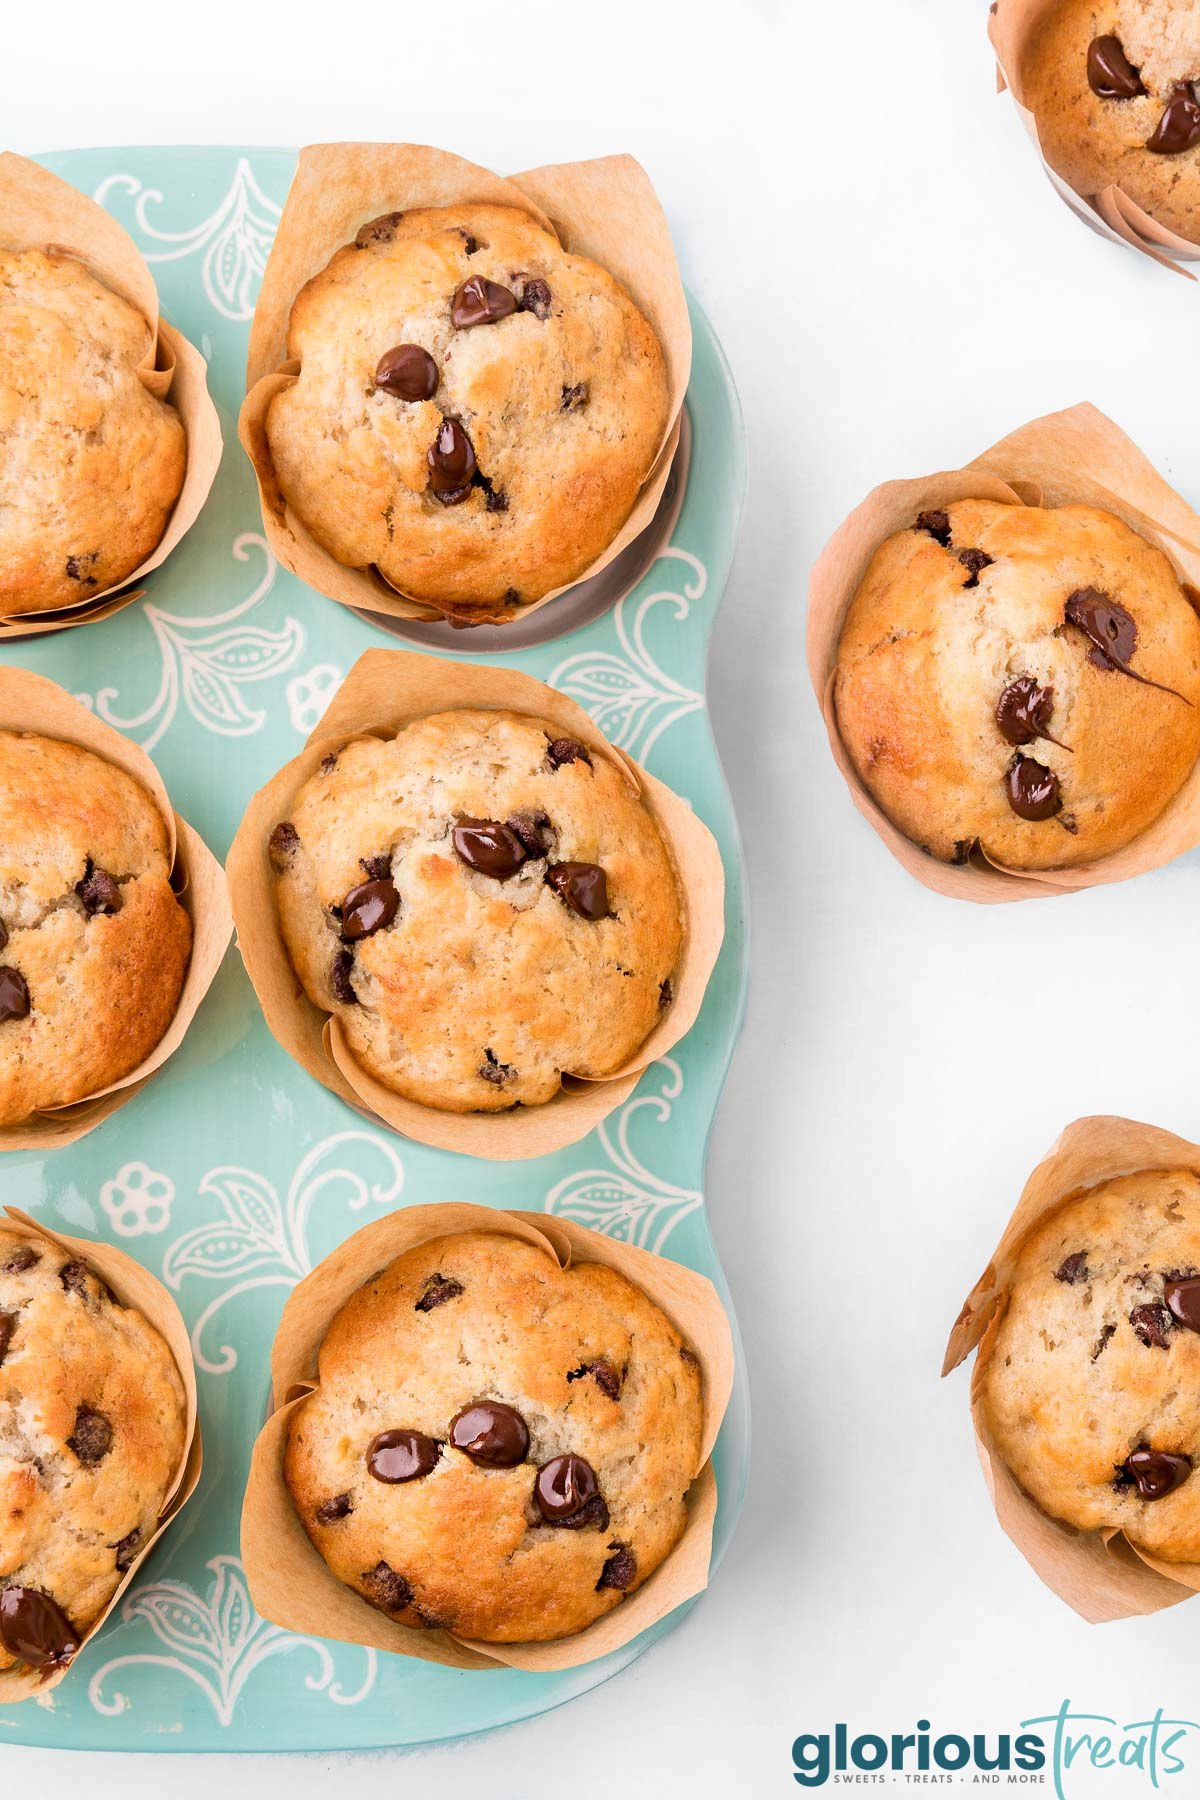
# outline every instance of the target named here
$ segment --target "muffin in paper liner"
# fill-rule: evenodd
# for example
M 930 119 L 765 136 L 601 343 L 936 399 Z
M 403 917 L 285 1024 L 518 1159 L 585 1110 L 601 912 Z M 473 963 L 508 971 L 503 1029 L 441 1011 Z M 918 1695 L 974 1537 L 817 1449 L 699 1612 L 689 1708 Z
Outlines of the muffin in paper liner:
M 1200 244 L 1187 239 L 1157 221 L 1117 185 L 1110 185 L 1094 193 L 1076 191 L 1050 164 L 1043 149 L 1036 117 L 1025 103 L 1021 72 L 1026 49 L 1043 17 L 1056 0 L 995 0 L 989 11 L 988 34 L 997 59 L 997 92 L 1009 91 L 1025 129 L 1037 149 L 1050 183 L 1071 210 L 1097 233 L 1115 243 L 1128 245 L 1173 271 L 1194 280 L 1195 276 L 1179 264 L 1200 259 Z
M 467 1669 L 516 1668 L 546 1672 L 579 1666 L 617 1650 L 707 1586 L 717 1493 L 710 1455 L 731 1394 L 734 1363 L 731 1330 L 718 1294 L 706 1277 L 649 1251 L 607 1237 L 566 1218 L 450 1202 L 402 1209 L 359 1229 L 297 1286 L 284 1308 L 272 1353 L 273 1410 L 255 1444 L 242 1513 L 242 1553 L 253 1603 L 263 1616 L 287 1629 Z M 316 1388 L 318 1349 L 336 1312 L 381 1266 L 429 1239 L 473 1229 L 508 1235 L 543 1249 L 563 1270 L 575 1262 L 597 1261 L 634 1282 L 681 1332 L 700 1360 L 703 1388 L 703 1436 L 683 1536 L 656 1571 L 615 1609 L 573 1637 L 528 1644 L 483 1644 L 461 1639 L 441 1628 L 424 1629 L 397 1624 L 339 1581 L 316 1551 L 296 1513 L 281 1469 L 294 1406 Z
M 239 948 L 273 1036 L 321 1084 L 376 1121 L 420 1143 L 503 1161 L 540 1156 L 579 1140 L 629 1096 L 647 1066 L 670 1051 L 695 1021 L 720 949 L 724 928 L 724 872 L 716 840 L 686 803 L 607 741 L 587 713 L 566 696 L 519 670 L 454 662 L 399 650 L 370 650 L 360 656 L 302 751 L 251 799 L 230 850 L 227 867 Z M 507 711 L 550 721 L 622 770 L 653 817 L 674 865 L 684 911 L 684 941 L 673 979 L 673 1001 L 634 1056 L 611 1076 L 591 1080 L 564 1074 L 562 1090 L 547 1103 L 496 1113 L 451 1113 L 406 1099 L 377 1080 L 353 1056 L 337 1021 L 307 999 L 293 969 L 280 928 L 267 846 L 274 827 L 289 818 L 294 798 L 328 753 L 356 736 L 389 736 L 417 718 L 458 708 Z
M 448 152 L 425 146 L 345 143 L 310 146 L 302 150 L 265 270 L 250 332 L 246 396 L 239 418 L 239 435 L 258 479 L 265 535 L 278 562 L 330 599 L 392 618 L 495 623 L 526 617 L 567 590 L 562 586 L 500 618 L 472 619 L 470 609 L 443 611 L 401 594 L 373 568 L 352 568 L 336 561 L 312 536 L 284 500 L 275 475 L 266 432 L 266 414 L 275 395 L 295 380 L 299 365 L 287 359 L 287 330 L 292 305 L 300 290 L 365 223 L 389 211 L 483 203 L 520 208 L 555 234 L 564 249 L 600 264 L 624 286 L 655 331 L 666 360 L 669 400 L 664 436 L 631 511 L 606 549 L 569 586 L 595 577 L 649 526 L 664 492 L 679 438 L 691 360 L 691 332 L 688 310 L 664 213 L 643 168 L 628 155 L 543 167 L 505 179 Z
M 0 1215 L 0 1227 L 17 1235 L 48 1241 L 92 1267 L 107 1284 L 120 1303 L 141 1313 L 166 1342 L 180 1375 L 186 1402 L 184 1443 L 179 1464 L 165 1496 L 156 1531 L 140 1549 L 101 1615 L 83 1634 L 79 1651 L 68 1665 L 43 1673 L 30 1668 L 0 1671 L 0 1705 L 41 1697 L 69 1675 L 87 1646 L 99 1632 L 141 1570 L 157 1542 L 194 1493 L 201 1475 L 203 1455 L 197 1403 L 197 1384 L 189 1332 L 177 1304 L 165 1287 L 126 1252 L 100 1241 L 73 1238 L 51 1230 L 15 1207 L 5 1207 Z
M 174 1018 L 162 1039 L 132 1072 L 94 1094 L 62 1107 L 38 1111 L 25 1121 L 0 1129 L 0 1151 L 54 1148 L 78 1140 L 130 1100 L 179 1047 L 216 974 L 232 936 L 233 922 L 223 869 L 196 831 L 173 810 L 162 777 L 141 747 L 102 721 L 54 682 L 21 668 L 0 667 L 0 729 L 71 742 L 124 770 L 150 794 L 166 822 L 171 856 L 171 885 L 192 922 L 192 949 Z
M 1200 763 L 1152 824 L 1124 848 L 1076 868 L 1016 871 L 988 861 L 978 849 L 962 866 L 938 861 L 901 833 L 882 811 L 858 776 L 839 731 L 836 702 L 837 659 L 843 620 L 876 550 L 893 533 L 911 524 L 917 513 L 969 498 L 1030 506 L 1091 505 L 1114 514 L 1167 556 L 1190 601 L 1200 609 L 1200 518 L 1160 476 L 1137 446 L 1110 420 L 1088 403 L 1022 425 L 961 469 L 882 484 L 857 507 L 831 537 L 810 573 L 807 651 L 810 677 L 823 714 L 833 755 L 857 807 L 900 863 L 926 887 L 950 897 L 989 904 L 1043 897 L 1125 879 L 1164 864 L 1200 844 Z
M 0 617 L 0 644 L 28 636 L 45 634 L 111 616 L 141 595 L 144 578 L 166 561 L 199 516 L 213 484 L 221 458 L 222 440 L 217 410 L 207 388 L 207 365 L 200 351 L 159 314 L 158 294 L 149 268 L 126 230 L 93 200 L 44 168 L 9 151 L 0 153 L 0 246 L 9 249 L 40 249 L 72 257 L 148 319 L 154 333 L 154 344 L 138 374 L 149 392 L 176 408 L 186 433 L 186 466 L 183 484 L 161 538 L 151 554 L 121 582 L 70 606 Z

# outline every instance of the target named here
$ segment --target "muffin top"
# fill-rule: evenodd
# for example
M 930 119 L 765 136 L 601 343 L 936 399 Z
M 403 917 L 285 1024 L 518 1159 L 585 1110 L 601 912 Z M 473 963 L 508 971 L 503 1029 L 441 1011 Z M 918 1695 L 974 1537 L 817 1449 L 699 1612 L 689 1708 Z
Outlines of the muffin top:
M 1048 12 L 1030 41 L 1022 71 L 1025 104 L 1034 112 L 1047 162 L 1077 191 L 1091 195 L 1111 184 L 1117 185 L 1154 218 L 1188 240 L 1200 242 L 1200 112 L 1196 84 L 1200 79 L 1200 15 L 1193 0 L 1060 0 Z
M 596 263 L 570 254 L 526 212 L 502 206 L 467 205 L 386 215 L 365 226 L 298 295 L 289 320 L 288 353 L 302 364 L 298 381 L 274 397 L 265 426 L 279 487 L 302 523 L 337 561 L 358 568 L 375 567 L 394 588 L 464 621 L 501 617 L 578 577 L 618 534 L 656 457 L 667 422 L 668 390 L 664 357 L 655 334 L 624 288 Z
M 385 1085 L 408 1098 L 448 1111 L 496 1111 L 548 1101 L 559 1091 L 563 1072 L 598 1079 L 616 1071 L 645 1040 L 671 996 L 670 980 L 682 942 L 681 906 L 671 862 L 656 826 L 621 767 L 538 719 L 506 712 L 450 711 L 422 718 L 389 739 L 361 737 L 328 754 L 273 833 L 269 847 L 284 940 L 309 999 L 338 1018 L 354 1056 Z
M 1083 865 L 1124 846 L 1151 825 L 1186 780 L 1200 754 L 1200 620 L 1166 556 L 1110 513 L 1081 505 L 1045 508 L 966 500 L 922 514 L 878 549 L 846 614 L 838 653 L 836 707 L 841 736 L 864 785 L 896 826 L 935 858 L 964 862 L 977 846 L 998 865 L 1033 870 Z
M 335 1316 L 319 1352 L 320 1386 L 292 1417 L 284 1473 L 304 1529 L 337 1577 L 402 1624 L 448 1628 L 463 1637 L 500 1643 L 570 1636 L 613 1608 L 657 1568 L 683 1534 L 686 1495 L 697 1469 L 703 1429 L 699 1362 L 672 1325 L 640 1289 L 606 1266 L 580 1262 L 563 1271 L 545 1251 L 509 1236 L 469 1231 L 430 1241 L 397 1258 L 354 1294 Z
M 977 1375 L 986 1423 L 1002 1459 L 1031 1498 L 1052 1517 L 1081 1529 L 1120 1528 L 1133 1544 L 1168 1561 L 1200 1561 L 1200 1448 L 1200 1179 L 1186 1171 L 1152 1171 L 1119 1177 L 1073 1200 L 1047 1218 L 1023 1246 L 1011 1278 L 1006 1311 L 984 1345 L 985 1360 Z
M 137 371 L 153 344 L 152 328 L 143 315 L 69 256 L 0 249 L 0 530 L 0 616 L 76 605 L 119 583 L 142 563 L 158 544 L 183 483 L 186 457 L 184 430 L 174 409 L 148 392 Z
M 70 742 L 0 731 L 0 1037 L 0 1126 L 13 1125 L 41 1109 L 65 1105 L 97 1092 L 134 1069 L 161 1039 L 176 1010 L 190 951 L 191 923 L 170 886 L 169 842 L 165 823 L 149 794 L 126 772 Z
M 146 1542 L 152 1537 L 184 1449 L 186 1409 L 183 1385 L 167 1344 L 139 1312 L 120 1305 L 94 1271 L 49 1241 L 0 1227 L 0 1671 L 24 1667 L 49 1672 L 70 1660 Z

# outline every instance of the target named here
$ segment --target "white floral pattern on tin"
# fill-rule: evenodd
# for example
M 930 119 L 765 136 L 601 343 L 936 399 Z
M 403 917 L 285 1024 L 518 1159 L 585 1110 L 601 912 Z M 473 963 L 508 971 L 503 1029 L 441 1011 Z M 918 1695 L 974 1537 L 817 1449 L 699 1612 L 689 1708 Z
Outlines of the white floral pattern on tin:
M 266 710 L 251 708 L 242 697 L 242 687 L 270 679 L 293 667 L 304 646 L 304 628 L 290 616 L 278 631 L 241 623 L 273 586 L 276 566 L 265 539 L 259 533 L 240 533 L 231 547 L 237 561 L 248 562 L 251 550 L 262 551 L 266 572 L 249 597 L 223 613 L 194 617 L 175 615 L 147 602 L 142 610 L 158 641 L 162 670 L 159 687 L 150 704 L 139 713 L 124 715 L 114 709 L 120 691 L 111 687 L 99 689 L 94 697 L 81 693 L 75 697 L 116 728 L 135 737 L 149 751 L 159 742 L 177 715 L 181 698 L 197 723 L 218 735 L 238 738 L 260 731 L 266 720 Z
M 631 595 L 619 601 L 614 611 L 614 625 L 624 656 L 598 649 L 579 652 L 560 663 L 551 674 L 549 682 L 579 702 L 614 744 L 646 762 L 659 737 L 677 720 L 703 708 L 703 695 L 675 680 L 660 667 L 645 644 L 645 623 L 654 608 L 670 602 L 677 622 L 688 618 L 691 603 L 702 597 L 707 586 L 707 568 L 694 554 L 673 545 L 661 551 L 660 560 L 675 559 L 692 570 L 692 579 L 683 581 L 681 593 L 668 588 L 651 592 L 638 602 L 631 626 L 626 618 Z
M 239 157 L 229 191 L 214 211 L 197 225 L 183 232 L 161 231 L 148 217 L 148 207 L 163 203 L 163 194 L 129 173 L 114 173 L 101 182 L 94 196 L 99 205 L 110 206 L 110 200 L 121 191 L 134 201 L 134 224 L 142 240 L 142 252 L 149 264 L 170 262 L 203 252 L 202 280 L 205 293 L 216 310 L 227 319 L 244 322 L 253 316 L 256 294 L 280 216 L 280 208 L 260 188 L 247 157 Z
M 320 721 L 343 678 L 342 670 L 331 664 L 318 664 L 307 671 L 293 677 L 287 684 L 286 695 L 290 721 L 296 731 L 307 737 Z
M 176 1191 L 174 1183 L 169 1176 L 151 1169 L 142 1160 L 123 1164 L 115 1176 L 104 1182 L 100 1189 L 101 1205 L 119 1236 L 130 1237 L 164 1231 L 170 1223 L 171 1209 Z
M 197 1365 L 208 1374 L 226 1374 L 237 1365 L 237 1352 L 229 1345 L 218 1346 L 215 1360 L 203 1350 L 203 1334 L 214 1317 L 236 1296 L 269 1286 L 294 1286 L 312 1267 L 307 1241 L 308 1216 L 315 1201 L 330 1187 L 342 1188 L 351 1211 L 394 1203 L 402 1191 L 405 1171 L 393 1146 L 366 1131 L 350 1129 L 333 1135 L 313 1147 L 298 1164 L 283 1202 L 267 1177 L 243 1167 L 221 1166 L 206 1172 L 199 1185 L 199 1193 L 218 1200 L 223 1218 L 184 1233 L 168 1248 L 162 1273 L 168 1286 L 177 1291 L 188 1274 L 227 1284 L 198 1317 L 190 1334 Z M 329 1166 L 330 1153 L 350 1143 L 364 1144 L 380 1155 L 386 1172 L 384 1179 L 371 1184 L 359 1171 L 340 1164 Z
M 219 1555 L 206 1562 L 214 1577 L 204 1598 L 184 1583 L 168 1579 L 131 1590 L 119 1612 L 123 1621 L 143 1620 L 172 1654 L 134 1653 L 110 1659 L 92 1677 L 87 1694 L 94 1709 L 103 1716 L 119 1716 L 132 1704 L 127 1696 L 115 1687 L 107 1696 L 104 1689 L 118 1670 L 147 1665 L 184 1675 L 207 1696 L 222 1727 L 229 1727 L 249 1677 L 268 1659 L 300 1650 L 312 1652 L 317 1660 L 316 1670 L 305 1677 L 305 1687 L 312 1693 L 323 1693 L 334 1705 L 353 1706 L 363 1700 L 373 1687 L 377 1672 L 377 1654 L 368 1648 L 361 1651 L 366 1663 L 360 1687 L 348 1692 L 338 1684 L 336 1656 L 326 1644 L 310 1637 L 294 1635 L 262 1619 L 252 1604 L 240 1560 L 232 1555 Z
M 662 1072 L 658 1092 L 636 1093 L 617 1114 L 614 1139 L 608 1120 L 600 1124 L 596 1133 L 613 1166 L 580 1170 L 564 1178 L 546 1195 L 545 1212 L 569 1217 L 590 1228 L 636 1246 L 658 1252 L 681 1219 L 702 1205 L 702 1193 L 682 1187 L 652 1173 L 633 1152 L 628 1139 L 633 1120 L 646 1113 L 662 1125 L 670 1119 L 672 1104 L 683 1092 L 683 1073 L 677 1061 L 665 1056 L 652 1066 Z

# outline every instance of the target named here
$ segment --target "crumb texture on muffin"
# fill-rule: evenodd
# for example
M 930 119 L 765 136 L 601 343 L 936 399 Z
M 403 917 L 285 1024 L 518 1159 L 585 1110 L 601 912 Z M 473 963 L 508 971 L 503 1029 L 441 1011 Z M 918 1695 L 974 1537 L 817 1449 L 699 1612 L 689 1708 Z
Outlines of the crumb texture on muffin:
M 1200 1562 L 1200 1179 L 1188 1171 L 1148 1171 L 1113 1179 L 1058 1209 L 1039 1226 L 1021 1250 L 1009 1285 L 1006 1311 L 984 1345 L 986 1361 L 977 1375 L 985 1422 L 1001 1457 L 1026 1492 L 1049 1516 L 1080 1529 L 1120 1528 L 1134 1545 L 1172 1562 Z
M 166 1343 L 138 1311 L 120 1305 L 92 1269 L 47 1240 L 20 1235 L 0 1225 L 0 1671 L 24 1667 L 47 1671 L 62 1665 L 105 1608 L 140 1549 L 152 1538 L 184 1449 L 186 1406 L 182 1381 Z
M 0 731 L 0 1021 L 0 1125 L 13 1125 L 37 1111 L 78 1101 L 130 1073 L 158 1043 L 176 1012 L 190 951 L 191 923 L 171 888 L 167 827 L 150 796 L 129 774 L 72 743 Z
M 559 734 L 552 724 L 518 714 L 464 710 L 428 715 L 389 739 L 357 738 L 329 755 L 301 790 L 269 843 L 284 942 L 309 999 L 339 1019 L 354 1057 L 385 1085 L 410 1099 L 448 1111 L 496 1111 L 548 1101 L 560 1090 L 562 1072 L 599 1079 L 616 1071 L 644 1042 L 667 1003 L 682 938 L 681 903 L 670 858 L 651 816 L 616 763 Z
M 623 287 L 595 262 L 566 253 L 551 234 L 518 208 L 472 205 L 388 215 L 362 229 L 298 295 L 290 318 L 288 352 L 302 364 L 298 380 L 274 397 L 265 424 L 278 486 L 300 521 L 337 561 L 355 568 L 374 567 L 401 592 L 465 620 L 502 616 L 575 579 L 607 547 L 625 521 L 657 454 L 667 422 L 668 392 L 664 355 L 652 329 Z
M 450 1629 L 463 1637 L 499 1643 L 546 1640 L 572 1635 L 614 1608 L 662 1563 L 682 1535 L 703 1432 L 701 1374 L 694 1354 L 655 1304 L 625 1277 L 599 1264 L 580 1263 L 562 1271 L 544 1251 L 506 1235 L 471 1232 L 433 1240 L 400 1256 L 353 1295 L 332 1322 L 320 1352 L 320 1386 L 292 1417 L 284 1474 L 304 1529 L 337 1577 L 402 1624 Z
M 153 344 L 150 324 L 138 311 L 69 256 L 0 249 L 0 613 L 19 614 L 74 605 L 98 595 L 131 574 L 157 546 L 183 483 L 186 457 L 184 429 L 173 407 L 149 393 L 137 371 Z
M 835 697 L 839 730 L 860 778 L 888 817 L 910 839 L 943 861 L 965 861 L 977 846 L 999 866 L 1032 870 L 1079 866 L 1124 847 L 1151 825 L 1184 784 L 1200 756 L 1200 619 L 1165 555 L 1112 514 L 1082 505 L 1037 508 L 968 499 L 921 515 L 877 550 L 847 612 L 839 645 Z

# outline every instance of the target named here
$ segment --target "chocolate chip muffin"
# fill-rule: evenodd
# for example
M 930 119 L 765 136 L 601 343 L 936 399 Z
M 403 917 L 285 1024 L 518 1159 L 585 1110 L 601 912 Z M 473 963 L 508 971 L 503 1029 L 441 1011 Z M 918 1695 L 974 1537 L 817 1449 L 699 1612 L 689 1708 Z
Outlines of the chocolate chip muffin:
M 599 1079 L 615 1072 L 642 1045 L 669 999 L 682 937 L 681 903 L 668 851 L 622 768 L 541 720 L 513 713 L 463 710 L 430 715 L 386 738 L 361 737 L 326 755 L 272 835 L 269 846 L 282 931 L 293 965 L 311 1002 L 337 1017 L 354 1057 L 383 1084 L 410 1099 L 445 1111 L 493 1111 L 548 1101 L 559 1091 L 563 1073 Z
M 265 427 L 279 488 L 300 521 L 337 561 L 355 568 L 375 567 L 399 591 L 461 620 L 499 619 L 575 579 L 604 551 L 626 520 L 657 455 L 667 422 L 668 390 L 664 356 L 652 329 L 623 287 L 593 261 L 566 253 L 552 234 L 519 208 L 464 205 L 385 215 L 366 225 L 298 295 L 291 312 L 287 352 L 301 363 L 298 380 L 274 397 Z
M 150 393 L 137 372 L 153 345 L 152 326 L 138 311 L 67 255 L 0 249 L 0 583 L 0 616 L 72 606 L 121 583 L 157 546 L 184 481 L 185 431 L 174 409 Z
M 895 826 L 930 854 L 947 862 L 965 862 L 977 848 L 998 866 L 1030 870 L 1076 867 L 1119 849 L 1148 828 L 1183 785 L 1200 755 L 1200 619 L 1166 556 L 1115 516 L 1088 506 L 1034 507 L 967 500 L 922 513 L 878 549 L 848 609 L 839 646 L 835 696 L 839 731 L 862 782 Z
M 462 1637 L 496 1643 L 546 1640 L 572 1635 L 615 1607 L 660 1565 L 685 1531 L 685 1496 L 697 1469 L 702 1433 L 702 1378 L 696 1357 L 658 1307 L 622 1275 L 598 1264 L 578 1263 L 563 1271 L 543 1250 L 511 1236 L 471 1231 L 430 1241 L 398 1257 L 352 1296 L 335 1317 L 320 1348 L 319 1387 L 292 1417 L 283 1472 L 296 1509 L 314 1545 L 338 1578 L 402 1624 L 447 1627 Z
M 1190 241 L 1200 241 L 1200 17 L 1192 0 L 1062 0 L 1050 7 L 1029 43 L 1021 73 L 1024 101 L 1034 114 L 1046 160 L 1071 187 L 1088 196 L 1114 184 L 1159 222 Z
M 0 1671 L 25 1668 L 49 1674 L 70 1661 L 144 1545 L 152 1538 L 185 1447 L 186 1407 L 182 1381 L 166 1343 L 139 1312 L 119 1304 L 95 1272 L 48 1240 L 15 1233 L 0 1226 Z
M 168 829 L 150 795 L 126 772 L 72 743 L 0 731 L 0 1052 L 0 1126 L 14 1125 L 36 1112 L 81 1100 L 132 1072 L 159 1042 L 177 1010 L 190 950 L 191 922 L 171 889 Z
M 1032 1499 L 1050 1516 L 1082 1530 L 1119 1528 L 1135 1546 L 1173 1562 L 1200 1562 L 1200 1456 L 1200 1178 L 1186 1171 L 1150 1171 L 1112 1179 L 1055 1211 L 1038 1227 L 1019 1253 L 999 1327 L 985 1339 L 977 1378 L 985 1422 L 1003 1461 Z

